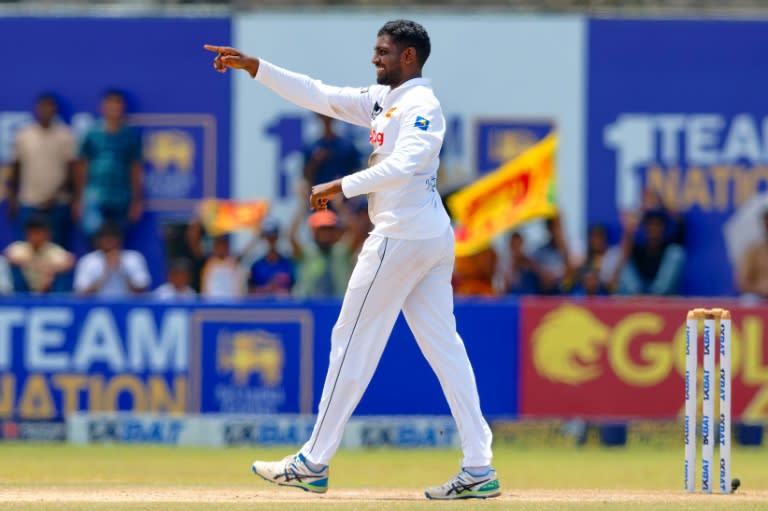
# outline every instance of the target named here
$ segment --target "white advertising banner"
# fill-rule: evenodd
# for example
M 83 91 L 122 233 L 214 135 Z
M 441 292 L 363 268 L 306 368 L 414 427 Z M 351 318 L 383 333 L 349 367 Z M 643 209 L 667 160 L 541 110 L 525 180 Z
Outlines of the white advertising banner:
M 300 446 L 311 436 L 315 417 L 307 415 L 230 415 L 222 414 L 200 415 L 186 415 L 115 413 L 76 413 L 67 417 L 67 441 L 76 444 L 154 444 L 219 447 L 228 446 Z M 427 448 L 460 448 L 460 441 L 454 420 L 449 416 L 362 416 L 351 418 L 345 430 L 341 447 L 351 449 L 370 447 Z

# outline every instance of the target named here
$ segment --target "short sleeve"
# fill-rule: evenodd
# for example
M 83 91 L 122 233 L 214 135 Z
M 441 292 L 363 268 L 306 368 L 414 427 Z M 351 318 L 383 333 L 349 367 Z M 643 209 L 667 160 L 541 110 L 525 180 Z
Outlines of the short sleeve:
M 127 277 L 132 286 L 144 289 L 148 288 L 151 283 L 151 279 L 144 256 L 138 252 L 134 251 L 127 251 L 123 253 L 123 258 L 121 262 L 123 271 L 125 271 Z
M 93 137 L 92 132 L 88 132 L 85 136 L 80 145 L 79 155 L 81 159 L 85 159 L 87 160 L 92 159 L 94 154 L 94 150 Z
M 49 247 L 48 258 L 51 263 L 58 267 L 63 267 L 68 266 L 70 259 L 71 261 L 72 254 L 71 254 L 60 246 L 51 244 Z
M 5 250 L 5 254 L 9 261 L 17 261 L 29 258 L 31 254 L 28 245 L 24 242 L 18 241 L 10 244 Z
M 77 264 L 75 268 L 74 281 L 73 285 L 75 292 L 82 292 L 91 287 L 101 278 L 104 271 L 103 265 L 93 252 L 84 256 Z
M 62 130 L 61 145 L 62 156 L 67 162 L 71 161 L 75 159 L 77 150 L 76 147 L 76 142 L 73 134 L 69 128 L 63 127 Z

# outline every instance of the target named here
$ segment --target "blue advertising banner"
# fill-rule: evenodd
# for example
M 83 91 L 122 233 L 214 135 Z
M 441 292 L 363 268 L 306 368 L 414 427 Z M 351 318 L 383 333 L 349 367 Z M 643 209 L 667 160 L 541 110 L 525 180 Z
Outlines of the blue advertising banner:
M 314 324 L 312 311 L 305 309 L 256 309 L 241 307 L 220 309 L 196 309 L 191 316 L 192 335 L 190 348 L 193 377 L 190 407 L 208 412 L 260 414 L 291 413 L 312 414 Z
M 687 254 L 682 283 L 684 293 L 696 295 L 734 294 L 734 273 L 745 248 L 738 237 L 724 236 L 726 225 L 741 215 L 752 197 L 768 188 L 768 145 L 766 137 L 768 122 L 764 85 L 768 79 L 768 68 L 759 65 L 768 46 L 768 23 L 757 21 L 596 20 L 589 20 L 588 79 L 588 179 L 587 222 L 608 224 L 617 240 L 620 231 L 619 212 L 636 209 L 646 186 L 660 193 L 664 201 L 682 213 L 685 223 L 685 249 Z M 761 217 L 751 213 L 740 230 L 756 231 L 762 237 Z
M 143 301 L 109 302 L 30 298 L 0 301 L 0 421 L 59 421 L 75 411 L 100 412 L 270 414 L 311 414 L 316 411 L 328 363 L 331 331 L 340 307 L 337 302 L 263 302 L 214 304 L 205 302 L 168 305 Z M 494 416 L 515 416 L 518 408 L 518 306 L 515 302 L 457 304 L 456 318 L 475 372 L 484 413 Z M 355 414 L 360 415 L 446 415 L 450 413 L 438 382 L 402 318 L 398 322 L 373 380 Z
M 126 93 L 131 123 L 142 131 L 145 166 L 145 216 L 128 233 L 128 244 L 142 251 L 149 261 L 154 284 L 160 284 L 165 273 L 161 223 L 167 218 L 188 220 L 200 199 L 206 197 L 230 197 L 230 77 L 211 70 L 211 55 L 201 47 L 206 42 L 229 44 L 231 33 L 230 18 L 198 18 L 0 17 L 0 58 L 14 65 L 3 76 L 0 98 L 0 168 L 11 162 L 14 136 L 20 127 L 31 121 L 35 98 L 43 92 L 53 93 L 59 100 L 62 121 L 69 123 L 79 140 L 99 117 L 99 102 L 104 91 L 115 88 Z M 0 247 L 4 247 L 20 234 L 16 228 L 0 228 Z M 18 59 L 16 55 L 21 40 L 27 53 L 38 55 L 41 59 Z M 5 224 L 4 187 L 0 187 L 0 216 Z M 85 250 L 85 241 L 74 240 L 75 249 Z
M 181 412 L 188 411 L 187 400 L 189 373 L 189 314 L 187 310 L 172 307 L 106 303 L 17 301 L 0 304 L 0 417 L 18 420 L 60 420 L 73 411 L 108 411 Z

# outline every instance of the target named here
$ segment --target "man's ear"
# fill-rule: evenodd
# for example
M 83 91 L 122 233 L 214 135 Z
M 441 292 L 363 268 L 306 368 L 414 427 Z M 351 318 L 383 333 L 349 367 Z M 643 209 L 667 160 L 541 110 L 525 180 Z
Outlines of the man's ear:
M 403 52 L 402 56 L 404 64 L 412 64 L 417 61 L 415 47 L 407 47 Z

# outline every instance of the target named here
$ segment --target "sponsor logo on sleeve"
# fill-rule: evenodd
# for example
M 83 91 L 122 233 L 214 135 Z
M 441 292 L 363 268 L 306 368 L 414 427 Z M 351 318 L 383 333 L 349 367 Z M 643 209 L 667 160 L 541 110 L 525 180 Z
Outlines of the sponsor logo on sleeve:
M 415 127 L 422 130 L 422 131 L 426 131 L 428 130 L 430 125 L 430 121 L 424 117 L 420 116 L 417 116 L 414 126 Z
M 371 112 L 371 119 L 375 119 L 383 110 L 383 107 L 377 102 L 376 101 Z

